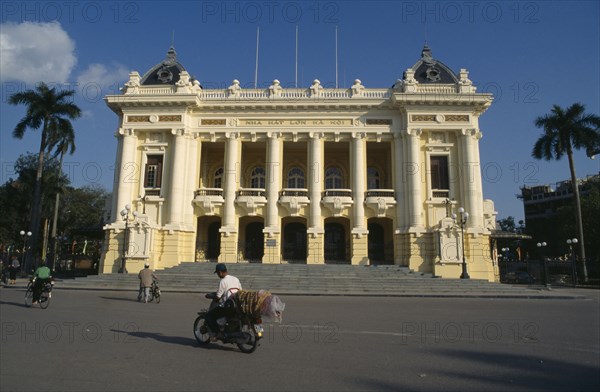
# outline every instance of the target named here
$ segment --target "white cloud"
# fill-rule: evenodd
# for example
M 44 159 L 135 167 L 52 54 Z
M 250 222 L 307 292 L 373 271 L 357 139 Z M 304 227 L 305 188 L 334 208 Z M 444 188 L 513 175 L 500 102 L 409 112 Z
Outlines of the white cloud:
M 0 81 L 21 81 L 31 84 L 35 84 L 42 81 L 48 83 L 63 83 L 67 81 L 71 72 L 77 61 L 74 54 L 75 43 L 58 22 L 46 23 L 25 22 L 18 24 L 8 22 L 0 25 Z
M 77 84 L 79 89 L 84 91 L 97 89 L 102 91 L 106 94 L 118 94 L 118 90 L 128 78 L 129 70 L 120 64 L 114 64 L 109 67 L 103 64 L 95 63 L 90 65 L 77 77 Z M 94 93 L 94 91 L 89 92 Z

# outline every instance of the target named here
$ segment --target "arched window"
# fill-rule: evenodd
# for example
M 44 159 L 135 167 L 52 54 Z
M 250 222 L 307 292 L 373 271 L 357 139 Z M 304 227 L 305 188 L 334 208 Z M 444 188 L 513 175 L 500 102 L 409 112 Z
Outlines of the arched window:
M 252 172 L 251 175 L 251 188 L 265 188 L 265 171 L 263 167 L 255 167 Z
M 305 188 L 305 179 L 304 172 L 301 168 L 297 167 L 294 167 L 289 170 L 288 174 L 287 185 L 288 188 Z
M 367 189 L 380 189 L 381 187 L 380 174 L 377 168 L 371 166 L 367 168 Z
M 214 174 L 213 185 L 214 188 L 222 188 L 223 170 L 223 168 L 221 167 L 217 169 Z
M 325 176 L 325 189 L 338 189 L 343 188 L 344 181 L 342 172 L 340 168 L 336 166 L 332 166 L 326 169 Z

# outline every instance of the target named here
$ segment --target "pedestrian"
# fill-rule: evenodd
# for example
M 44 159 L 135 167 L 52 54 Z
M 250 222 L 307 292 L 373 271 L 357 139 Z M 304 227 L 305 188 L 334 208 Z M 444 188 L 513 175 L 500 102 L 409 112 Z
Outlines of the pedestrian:
M 20 269 L 20 264 L 16 255 L 13 255 L 9 264 L 9 272 L 10 284 L 15 285 L 16 283 L 16 277 L 19 267 Z
M 158 280 L 153 271 L 149 268 L 149 264 L 145 262 L 144 269 L 139 271 L 138 277 L 140 281 L 140 284 L 138 297 L 138 301 L 142 301 L 142 292 L 143 296 L 144 303 L 147 303 L 150 289 L 152 285 L 153 281 L 158 281 Z

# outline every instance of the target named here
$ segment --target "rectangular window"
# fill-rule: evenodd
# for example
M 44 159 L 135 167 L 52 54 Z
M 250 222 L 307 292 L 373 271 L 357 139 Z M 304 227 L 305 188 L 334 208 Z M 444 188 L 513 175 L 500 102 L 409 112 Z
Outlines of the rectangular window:
M 430 156 L 431 178 L 431 186 L 433 193 L 433 197 L 448 197 L 449 183 L 448 156 Z M 435 191 L 446 191 L 444 195 Z
M 145 173 L 144 188 L 152 188 L 154 189 L 161 188 L 163 157 L 163 155 L 148 155 L 145 169 Z

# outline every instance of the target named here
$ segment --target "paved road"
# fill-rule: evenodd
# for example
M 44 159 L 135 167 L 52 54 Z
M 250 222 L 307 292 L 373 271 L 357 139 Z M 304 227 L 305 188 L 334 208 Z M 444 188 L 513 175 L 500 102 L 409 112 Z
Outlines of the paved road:
M 287 307 L 283 324 L 266 329 L 266 337 L 254 354 L 242 354 L 234 346 L 215 344 L 207 348 L 199 348 L 191 332 L 196 311 L 208 304 L 200 295 L 166 294 L 160 304 L 134 302 L 135 292 L 124 292 L 55 290 L 49 309 L 25 308 L 22 304 L 23 290 L 2 287 L 0 294 L 1 343 L 0 364 L 0 390 L 111 391 L 184 391 L 199 390 L 252 391 L 419 390 L 494 391 L 517 390 L 564 391 L 600 389 L 600 292 L 586 290 L 587 300 L 476 299 L 323 297 L 284 297 Z

